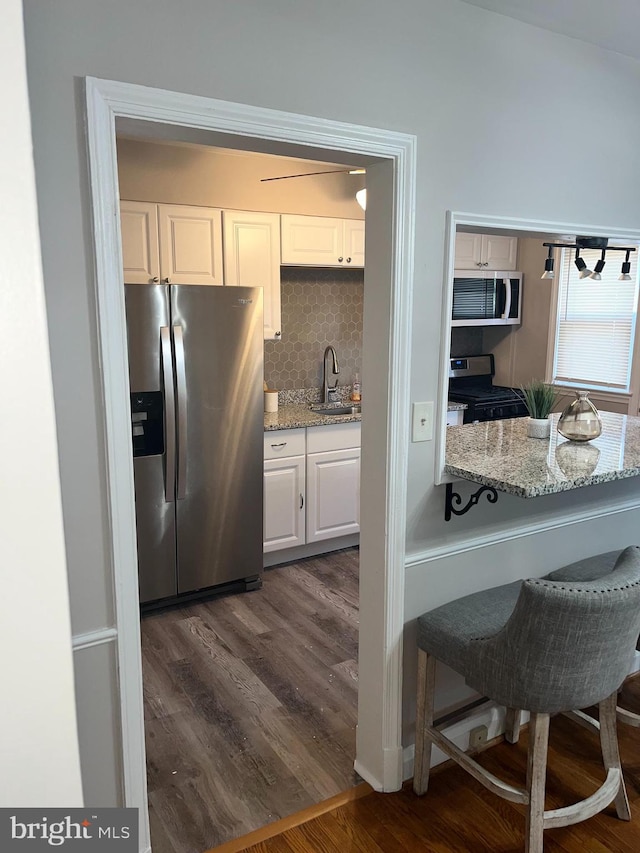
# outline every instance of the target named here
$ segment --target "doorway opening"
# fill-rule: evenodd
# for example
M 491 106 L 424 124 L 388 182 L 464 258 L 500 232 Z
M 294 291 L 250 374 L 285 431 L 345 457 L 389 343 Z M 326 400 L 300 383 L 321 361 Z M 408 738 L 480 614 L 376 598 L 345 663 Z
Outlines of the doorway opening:
M 239 148 L 346 163 L 356 157 L 367 166 L 367 227 L 370 238 L 366 283 L 368 298 L 364 321 L 363 375 L 373 377 L 367 401 L 375 415 L 366 426 L 363 441 L 363 483 L 361 521 L 360 671 L 356 771 L 377 790 L 397 790 L 403 779 L 401 728 L 401 656 L 406 515 L 404 477 L 406 465 L 409 403 L 410 301 L 412 283 L 415 137 L 137 86 L 88 78 L 86 82 L 90 176 L 96 257 L 96 279 L 105 416 L 108 502 L 110 508 L 123 755 L 124 804 L 140 808 L 142 850 L 149 846 L 136 559 L 135 515 L 132 465 L 123 464 L 131 449 L 124 300 L 121 290 L 122 270 L 117 205 L 116 121 L 120 132 L 127 133 L 126 123 L 140 121 L 171 140 L 198 141 Z
M 356 195 L 364 180 L 329 164 L 196 145 L 118 136 L 117 145 L 133 430 L 147 773 L 152 846 L 159 850 L 209 849 L 341 793 L 361 781 L 354 769 L 357 706 L 359 415 L 319 416 L 317 405 L 337 405 L 323 399 L 324 378 L 342 403 L 353 395 L 353 378 L 361 373 L 364 257 L 350 250 L 332 258 L 314 257 L 344 232 L 358 236 L 365 225 Z M 181 479 L 179 454 L 172 451 L 173 421 L 163 452 L 153 444 L 147 397 L 165 392 L 165 421 L 179 410 L 179 381 L 167 383 L 157 343 L 164 328 L 180 323 L 174 351 L 184 350 L 186 403 L 184 503 L 166 494 L 168 464 L 177 462 L 175 480 Z M 235 293 L 255 296 L 255 284 L 263 288 L 264 330 L 252 322 L 248 306 L 239 312 Z M 265 355 L 264 379 L 282 397 L 277 415 L 264 415 L 264 433 L 257 435 L 254 419 L 262 430 L 262 351 Z M 337 373 L 327 378 L 323 352 L 333 346 Z M 230 591 L 223 578 L 238 578 L 251 592 Z M 275 173 L 300 175 L 296 185 L 276 183 Z M 264 438 L 264 523 L 258 495 L 263 481 L 263 434 Z M 296 237 L 310 229 L 309 245 Z M 216 252 L 223 245 L 222 276 Z M 210 588 L 198 601 L 194 588 Z

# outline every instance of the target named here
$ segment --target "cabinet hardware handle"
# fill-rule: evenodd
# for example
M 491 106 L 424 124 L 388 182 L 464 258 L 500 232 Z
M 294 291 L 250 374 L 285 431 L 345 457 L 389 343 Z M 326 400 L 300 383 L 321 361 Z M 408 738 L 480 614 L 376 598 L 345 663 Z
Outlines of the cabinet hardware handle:
M 342 256 L 338 258 L 338 262 L 341 263 L 343 262 L 343 258 Z
M 480 267 L 483 265 L 482 262 L 476 262 L 476 264 L 479 268 Z
M 489 262 L 485 262 L 484 261 L 483 266 L 487 267 L 489 264 Z
M 349 257 L 346 259 L 347 263 L 350 263 L 352 259 L 350 258 L 352 257 Z
M 286 446 L 287 442 L 285 442 L 287 441 L 279 443 L 271 444 L 271 447 L 274 449 L 281 448 Z
M 300 493 L 300 509 L 303 509 L 304 505 L 304 498 L 302 493 Z
M 275 333 L 275 337 L 280 337 L 281 335 L 281 331 L 276 331 Z
M 167 276 L 164 280 L 165 283 L 170 284 L 171 282 L 170 283 L 170 278 L 168 277 Z
M 158 283 L 159 282 L 159 278 L 158 276 L 154 276 L 152 279 L 153 284 L 154 283 Z

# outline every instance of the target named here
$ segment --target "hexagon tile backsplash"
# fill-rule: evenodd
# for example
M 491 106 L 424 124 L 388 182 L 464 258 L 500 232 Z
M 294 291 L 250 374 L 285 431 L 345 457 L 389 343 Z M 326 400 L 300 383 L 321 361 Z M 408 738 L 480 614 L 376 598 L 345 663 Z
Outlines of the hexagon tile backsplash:
M 364 274 L 363 269 L 339 269 L 292 267 L 281 267 L 281 282 L 282 341 L 265 341 L 264 350 L 264 375 L 269 387 L 283 390 L 319 388 L 322 382 L 322 360 L 325 347 L 330 344 L 335 347 L 340 367 L 339 386 L 351 385 L 355 371 L 361 374 L 362 333 Z

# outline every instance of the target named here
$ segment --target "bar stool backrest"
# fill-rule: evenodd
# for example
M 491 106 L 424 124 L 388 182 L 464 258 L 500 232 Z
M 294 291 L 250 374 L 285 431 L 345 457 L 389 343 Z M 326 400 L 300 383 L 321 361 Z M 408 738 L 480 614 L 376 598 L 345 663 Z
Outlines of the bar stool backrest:
M 493 637 L 474 641 L 482 688 L 492 699 L 512 708 L 520 708 L 539 713 L 553 713 L 587 707 L 597 703 L 616 691 L 630 671 L 640 630 L 640 546 L 630 546 L 621 552 L 612 572 L 596 581 L 568 582 L 534 579 L 523 581 L 516 607 L 503 629 Z M 467 678 L 472 687 L 475 679 Z

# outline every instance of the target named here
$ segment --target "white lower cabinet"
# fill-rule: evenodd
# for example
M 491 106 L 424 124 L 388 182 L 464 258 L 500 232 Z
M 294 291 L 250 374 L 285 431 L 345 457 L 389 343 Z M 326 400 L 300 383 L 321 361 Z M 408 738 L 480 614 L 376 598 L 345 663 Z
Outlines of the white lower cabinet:
M 304 506 L 305 484 L 305 455 L 278 459 L 264 460 L 264 506 L 263 549 L 264 553 L 305 544 L 305 513 Z
M 359 532 L 360 476 L 360 423 L 347 423 L 307 429 L 307 494 L 306 543 L 323 540 Z
M 263 549 L 265 553 L 352 534 L 359 532 L 360 475 L 360 423 L 350 423 L 301 429 L 269 431 L 265 433 L 264 490 L 264 542 Z

